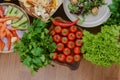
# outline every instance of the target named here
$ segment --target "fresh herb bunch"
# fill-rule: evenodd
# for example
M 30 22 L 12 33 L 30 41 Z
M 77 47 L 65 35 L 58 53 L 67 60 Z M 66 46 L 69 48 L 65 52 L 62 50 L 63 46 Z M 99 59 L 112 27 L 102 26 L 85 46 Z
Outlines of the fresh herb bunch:
M 83 40 L 82 40 L 84 44 L 83 43 L 82 49 L 82 53 L 84 53 L 83 56 L 86 60 L 90 61 L 95 64 L 97 65 L 108 66 L 112 65 L 113 63 L 120 64 L 120 26 L 112 25 L 110 26 L 103 26 L 100 33 L 96 34 L 97 35 L 92 34 L 85 30 L 83 31 L 84 37 L 83 35 Z
M 56 48 L 56 44 L 53 42 L 52 38 L 49 34 L 49 32 L 47 28 L 46 27 L 46 23 L 39 19 L 35 19 L 31 25 L 28 29 L 28 32 L 25 33 L 22 38 L 20 42 L 15 44 L 15 48 L 14 46 L 15 52 L 18 52 L 19 55 L 22 63 L 30 69 L 32 73 L 36 71 L 38 71 L 39 68 L 49 65 L 51 62 L 51 57 L 53 56 L 53 52 L 54 52 Z
M 74 3 L 70 3 L 68 6 L 69 11 L 70 9 L 70 13 L 78 15 L 80 15 L 84 16 L 92 13 L 92 9 L 95 7 L 100 7 L 101 5 L 105 5 L 105 1 L 103 0 L 77 0 L 77 2 L 73 4 Z M 75 1 L 76 0 L 74 0 L 74 1 Z
M 112 4 L 109 5 L 109 8 L 111 12 L 111 16 L 107 21 L 106 23 L 105 21 L 105 25 L 120 25 L 120 0 L 112 0 Z

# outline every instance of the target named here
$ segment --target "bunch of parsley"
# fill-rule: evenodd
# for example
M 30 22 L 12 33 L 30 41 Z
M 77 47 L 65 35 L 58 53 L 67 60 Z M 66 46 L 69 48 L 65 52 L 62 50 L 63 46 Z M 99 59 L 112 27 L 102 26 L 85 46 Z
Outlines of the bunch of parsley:
M 85 30 L 83 32 L 84 35 L 82 40 L 84 44 L 83 43 L 82 49 L 82 53 L 84 53 L 83 56 L 85 59 L 97 65 L 108 66 L 112 65 L 113 63 L 118 64 L 120 64 L 120 26 L 114 25 L 110 25 L 112 26 L 103 26 L 101 30 L 101 32 L 99 32 L 99 33 L 95 35 L 96 34 L 91 34 L 91 33 Z
M 111 17 L 107 20 L 108 21 L 104 23 L 107 25 L 120 25 L 120 0 L 112 0 L 112 4 L 111 4 L 108 6 L 110 10 L 111 14 Z
M 20 42 L 15 44 L 15 48 L 14 46 L 15 52 L 17 52 L 19 55 L 22 63 L 30 69 L 33 74 L 36 71 L 38 71 L 38 69 L 44 66 L 46 66 L 50 64 L 51 62 L 51 58 L 56 48 L 56 44 L 53 42 L 52 38 L 49 34 L 49 32 L 47 28 L 46 27 L 46 23 L 39 19 L 35 19 L 31 25 L 28 29 L 28 32 L 25 33 L 22 38 Z

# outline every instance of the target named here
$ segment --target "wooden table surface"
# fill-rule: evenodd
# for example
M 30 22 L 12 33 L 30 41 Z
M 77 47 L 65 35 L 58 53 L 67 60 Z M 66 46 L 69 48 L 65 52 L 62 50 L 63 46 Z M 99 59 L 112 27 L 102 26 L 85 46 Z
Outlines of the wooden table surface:
M 20 61 L 20 59 L 18 55 L 19 54 L 13 53 L 9 53 L 11 54 L 0 54 L 0 80 L 120 80 L 120 66 L 116 65 L 114 65 L 110 67 L 106 67 L 96 66 L 87 61 L 83 59 L 81 61 L 78 69 L 76 70 L 72 70 L 66 66 L 58 65 L 60 64 L 52 63 L 56 66 L 52 67 L 54 66 L 49 66 L 39 69 L 39 71 L 33 76 L 31 76 L 29 69 L 24 66 L 23 65 Z M 55 13 L 53 17 L 58 16 L 60 16 L 67 20 L 69 20 L 65 14 L 63 10 L 62 5 L 61 6 L 58 10 L 57 13 Z M 95 33 L 99 31 L 100 31 L 100 27 L 98 27 L 89 29 L 83 28 L 84 29 L 89 30 L 91 32 Z
M 120 66 L 114 65 L 110 67 L 105 68 L 105 67 L 96 66 L 87 61 L 83 59 L 82 60 L 80 64 L 78 69 L 76 70 L 72 70 L 66 66 L 64 66 L 54 63 L 55 66 L 53 67 L 54 66 L 49 66 L 39 69 L 39 71 L 33 76 L 32 77 L 29 71 L 30 70 L 21 64 L 23 63 L 21 63 L 18 55 L 14 53 L 10 53 L 12 54 L 0 54 L 0 80 L 120 80 Z

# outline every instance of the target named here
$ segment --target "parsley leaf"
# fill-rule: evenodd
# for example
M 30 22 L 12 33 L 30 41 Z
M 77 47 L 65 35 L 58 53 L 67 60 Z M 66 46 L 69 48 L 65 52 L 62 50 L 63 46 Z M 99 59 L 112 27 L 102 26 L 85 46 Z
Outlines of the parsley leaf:
M 38 71 L 38 69 L 48 65 L 51 63 L 51 53 L 53 53 L 54 52 L 56 48 L 56 44 L 53 42 L 52 38 L 49 34 L 49 32 L 47 28 L 46 27 L 47 23 L 46 23 L 39 19 L 35 19 L 28 29 L 28 32 L 25 33 L 22 38 L 20 42 L 15 44 L 14 48 L 15 52 L 17 52 L 19 55 L 22 63 L 29 68 L 32 74 L 34 74 L 35 71 Z

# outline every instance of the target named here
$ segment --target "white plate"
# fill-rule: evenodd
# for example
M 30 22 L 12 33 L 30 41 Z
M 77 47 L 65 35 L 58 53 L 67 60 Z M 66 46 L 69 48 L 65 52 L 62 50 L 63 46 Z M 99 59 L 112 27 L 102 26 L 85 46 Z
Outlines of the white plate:
M 23 9 L 16 5 L 11 3 L 1 3 L 0 6 L 1 4 L 4 10 L 4 15 L 7 11 L 7 7 L 10 6 L 14 7 L 18 9 L 16 14 L 20 12 L 18 11 L 23 12 L 24 15 L 21 17 L 27 17 L 28 21 L 27 19 L 28 23 L 27 24 L 29 27 L 30 23 L 29 18 L 25 11 Z M 11 48 L 9 52 L 7 48 L 9 48 L 7 46 L 8 42 L 6 37 L 5 37 L 0 40 L 4 41 L 5 45 L 5 46 L 3 51 L 0 51 L 0 53 L 9 53 L 14 52 L 14 45 L 11 45 Z M 25 30 L 18 30 L 16 31 L 18 36 L 20 37 L 18 38 L 22 38 L 22 37 L 25 31 L 26 33 L 26 30 Z M 7 25 L 7 27 L 12 27 L 9 25 Z
M 108 4 L 106 5 L 104 5 L 100 7 L 99 8 L 99 13 L 97 15 L 93 15 L 91 14 L 86 16 L 85 18 L 85 22 L 84 22 L 81 24 L 78 23 L 79 26 L 85 27 L 89 28 L 98 26 L 102 24 L 104 22 L 109 18 L 111 14 L 110 15 L 110 11 L 108 7 L 109 6 L 106 6 L 112 3 L 112 0 L 105 0 L 105 4 L 106 3 Z M 66 14 L 68 18 L 72 21 L 76 20 L 76 17 L 72 14 L 69 12 L 68 5 L 70 2 L 69 0 L 65 0 L 63 3 L 63 7 Z M 80 18 L 81 20 L 81 16 L 77 16 Z

